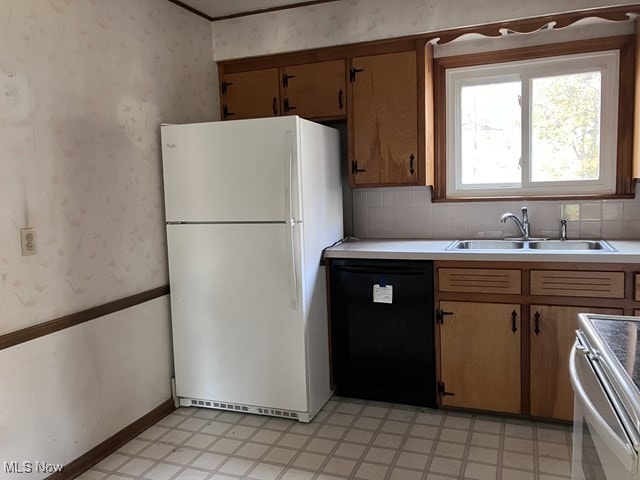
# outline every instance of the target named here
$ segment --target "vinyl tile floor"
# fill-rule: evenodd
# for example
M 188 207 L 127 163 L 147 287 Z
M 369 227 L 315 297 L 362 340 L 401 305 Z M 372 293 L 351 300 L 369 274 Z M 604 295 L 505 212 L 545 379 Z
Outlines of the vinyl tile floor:
M 571 426 L 493 416 L 489 416 L 333 397 L 311 423 L 306 424 L 286 419 L 199 408 L 180 408 L 80 476 L 79 480 L 227 480 L 242 479 L 265 480 L 336 480 L 351 479 L 374 480 L 554 480 L 570 478 Z

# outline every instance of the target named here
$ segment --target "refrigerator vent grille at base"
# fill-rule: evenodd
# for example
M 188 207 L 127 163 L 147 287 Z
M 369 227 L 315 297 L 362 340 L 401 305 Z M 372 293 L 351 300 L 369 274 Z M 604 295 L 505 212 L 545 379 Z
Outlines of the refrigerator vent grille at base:
M 180 405 L 228 410 L 249 413 L 273 416 L 299 420 L 299 416 L 298 412 L 250 406 L 240 404 L 226 403 L 205 400 L 193 399 L 183 399 Z

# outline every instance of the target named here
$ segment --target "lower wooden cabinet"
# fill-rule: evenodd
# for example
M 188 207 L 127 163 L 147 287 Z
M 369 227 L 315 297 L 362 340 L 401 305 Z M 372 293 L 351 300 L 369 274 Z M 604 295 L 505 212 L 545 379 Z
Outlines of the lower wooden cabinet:
M 570 351 L 575 341 L 579 313 L 591 313 L 605 315 L 640 315 L 640 276 L 637 265 L 587 263 L 490 262 L 450 261 L 434 261 L 436 287 L 438 358 L 438 401 L 441 406 L 529 415 L 535 417 L 568 421 L 573 419 L 574 395 L 568 372 Z
M 439 306 L 441 311 L 445 313 L 443 322 L 440 326 L 440 369 L 441 386 L 444 390 L 441 400 L 443 406 L 459 407 L 513 413 L 521 413 L 521 362 L 520 305 L 514 304 L 481 303 L 450 301 L 440 301 Z
M 585 307 L 553 306 L 542 305 L 531 305 L 530 330 L 530 413 L 534 416 L 568 420 L 573 420 L 573 392 L 570 382 L 568 370 L 569 354 L 572 346 L 575 341 L 579 313 L 592 313 L 622 315 L 622 310 Z

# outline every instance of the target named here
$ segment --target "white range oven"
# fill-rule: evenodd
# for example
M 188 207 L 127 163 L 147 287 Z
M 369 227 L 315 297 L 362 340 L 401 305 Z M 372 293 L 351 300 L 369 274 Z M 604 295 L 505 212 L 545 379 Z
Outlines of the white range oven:
M 610 316 L 590 314 L 581 314 L 575 343 L 570 355 L 570 376 L 575 395 L 572 476 L 573 480 L 640 480 L 640 349 L 637 344 L 640 325 L 640 317 Z

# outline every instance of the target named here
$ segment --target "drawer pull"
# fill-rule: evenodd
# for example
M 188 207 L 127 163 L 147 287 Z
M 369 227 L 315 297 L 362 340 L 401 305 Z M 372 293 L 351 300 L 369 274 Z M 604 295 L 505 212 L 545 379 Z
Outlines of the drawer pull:
M 539 312 L 536 312 L 534 316 L 535 321 L 534 326 L 534 333 L 537 335 L 539 335 L 540 331 L 540 316 L 541 316 Z
M 518 329 L 517 328 L 517 323 L 516 325 L 517 319 L 517 313 L 514 309 L 511 314 L 512 318 L 512 327 L 511 329 L 513 333 L 516 333 Z

